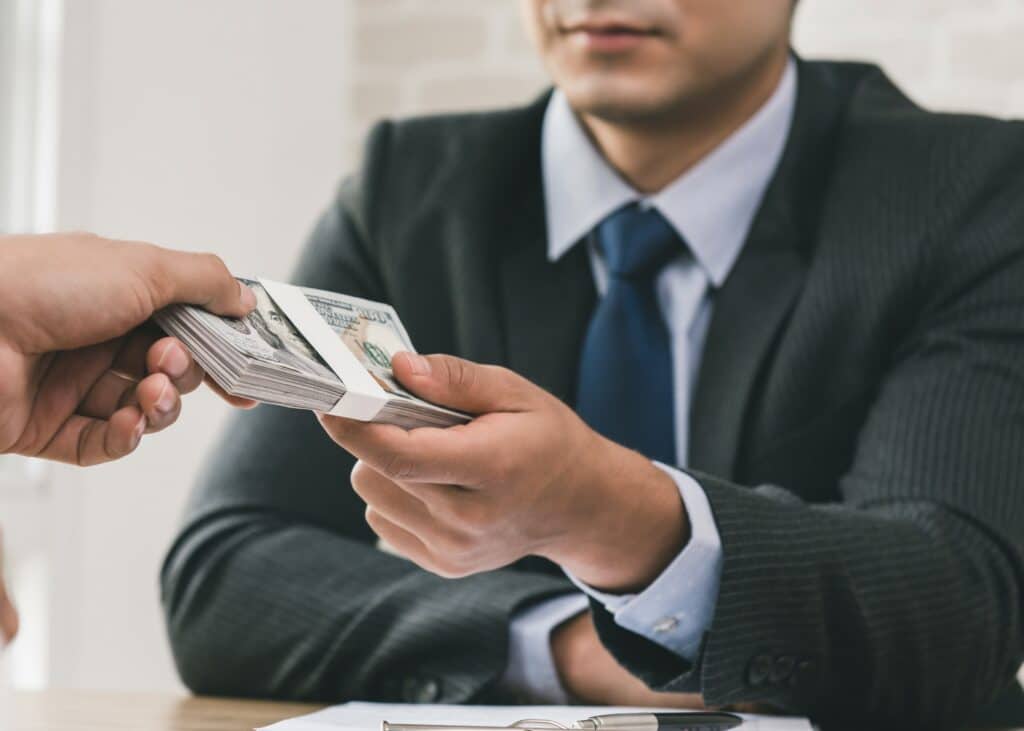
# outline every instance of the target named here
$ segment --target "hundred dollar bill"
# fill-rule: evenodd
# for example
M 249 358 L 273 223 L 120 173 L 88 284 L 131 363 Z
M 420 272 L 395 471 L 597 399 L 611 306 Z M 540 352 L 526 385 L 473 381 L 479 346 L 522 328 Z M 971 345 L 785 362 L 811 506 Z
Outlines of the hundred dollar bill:
M 216 316 L 198 307 L 177 305 L 158 312 L 154 319 L 166 332 L 181 339 L 192 352 L 197 361 L 224 390 L 233 395 L 282 406 L 329 412 L 349 392 L 343 378 L 336 373 L 258 280 L 238 278 L 255 292 L 258 307 L 243 319 Z M 390 365 L 392 356 L 399 351 L 416 351 L 395 310 L 389 305 L 322 290 L 299 288 L 308 303 L 384 393 L 385 400 L 373 420 L 411 428 L 419 426 L 446 426 L 467 422 L 470 416 L 421 400 L 402 387 L 395 378 Z
M 324 291 L 303 288 L 307 299 L 317 312 L 335 332 L 362 365 L 375 379 L 384 390 L 404 398 L 415 399 L 413 395 L 404 389 L 395 379 L 390 365 L 393 355 L 402 351 L 415 352 L 409 337 L 393 308 L 385 304 Z

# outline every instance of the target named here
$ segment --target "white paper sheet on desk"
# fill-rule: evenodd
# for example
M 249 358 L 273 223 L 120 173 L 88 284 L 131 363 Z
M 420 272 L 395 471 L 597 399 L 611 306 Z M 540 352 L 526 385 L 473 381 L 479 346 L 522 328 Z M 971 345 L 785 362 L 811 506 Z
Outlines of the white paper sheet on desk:
M 577 720 L 596 715 L 651 709 L 573 706 L 481 706 L 406 704 L 384 704 L 355 702 L 336 706 L 308 715 L 284 721 L 267 727 L 267 731 L 379 731 L 383 720 L 395 723 L 412 723 L 505 726 L 521 719 L 549 719 L 568 725 Z M 743 731 L 812 731 L 813 727 L 806 719 L 774 716 L 755 716 L 740 714 L 744 717 Z

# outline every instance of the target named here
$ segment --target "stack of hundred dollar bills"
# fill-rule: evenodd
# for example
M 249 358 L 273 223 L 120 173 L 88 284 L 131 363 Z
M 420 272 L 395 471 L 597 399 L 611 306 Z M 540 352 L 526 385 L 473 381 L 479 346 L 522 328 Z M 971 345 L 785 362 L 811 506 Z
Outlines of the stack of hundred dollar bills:
M 279 406 L 349 415 L 338 406 L 354 387 L 337 372 L 303 334 L 300 323 L 293 323 L 279 304 L 259 281 L 239 278 L 256 293 L 257 307 L 243 319 L 220 317 L 198 307 L 178 305 L 161 310 L 154 318 L 160 327 L 183 342 L 206 372 L 229 394 Z M 339 339 L 354 357 L 349 366 L 365 369 L 355 380 L 369 387 L 377 396 L 370 414 L 357 417 L 407 428 L 426 426 L 445 427 L 469 421 L 468 415 L 423 401 L 400 386 L 391 371 L 391 356 L 400 351 L 416 352 L 393 307 L 380 303 L 316 289 L 297 288 L 334 335 L 333 347 Z

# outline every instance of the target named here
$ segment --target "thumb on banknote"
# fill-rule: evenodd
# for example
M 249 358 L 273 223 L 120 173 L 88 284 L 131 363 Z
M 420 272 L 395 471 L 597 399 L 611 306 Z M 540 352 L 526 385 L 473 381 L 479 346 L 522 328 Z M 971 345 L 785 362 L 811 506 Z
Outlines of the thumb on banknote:
M 544 392 L 526 379 L 508 369 L 498 366 L 480 364 L 450 355 L 421 355 L 402 351 L 394 356 L 392 362 L 393 372 L 402 385 L 421 398 L 436 404 L 477 415 L 493 412 L 513 412 L 530 410 Z

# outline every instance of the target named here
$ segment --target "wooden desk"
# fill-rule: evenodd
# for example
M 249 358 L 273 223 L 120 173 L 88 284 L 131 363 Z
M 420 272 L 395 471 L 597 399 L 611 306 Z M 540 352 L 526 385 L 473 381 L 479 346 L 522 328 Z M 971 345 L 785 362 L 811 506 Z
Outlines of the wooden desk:
M 50 691 L 35 693 L 15 693 L 13 725 L 0 731 L 245 731 L 318 710 L 320 706 L 288 703 L 212 698 L 194 698 L 164 694 L 64 691 Z M 1024 731 L 1019 727 L 1004 731 Z
M 13 727 L 2 731 L 247 731 L 285 719 L 317 710 L 318 706 L 257 701 L 189 697 L 157 694 L 61 691 L 47 691 L 36 693 L 15 693 Z

